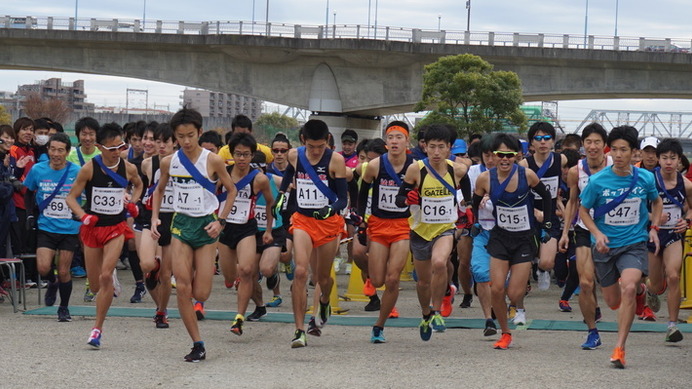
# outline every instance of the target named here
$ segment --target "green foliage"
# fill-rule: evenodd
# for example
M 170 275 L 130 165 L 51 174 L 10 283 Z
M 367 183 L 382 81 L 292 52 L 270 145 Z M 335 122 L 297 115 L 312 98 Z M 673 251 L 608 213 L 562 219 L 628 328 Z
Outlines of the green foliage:
M 12 118 L 10 114 L 6 109 L 4 106 L 0 105 L 0 124 L 6 124 L 11 125 L 12 123 Z
M 421 100 L 415 107 L 415 111 L 431 110 L 430 114 L 419 124 L 443 123 L 455 125 L 460 136 L 465 137 L 475 132 L 485 133 L 501 130 L 504 123 L 518 126 L 520 131 L 526 131 L 526 117 L 520 108 L 523 101 L 520 81 L 516 73 L 505 71 L 493 71 L 493 66 L 479 57 L 471 54 L 462 54 L 453 56 L 442 57 L 437 62 L 426 65 L 423 80 L 423 91 Z
M 294 118 L 276 112 L 263 114 L 253 123 L 253 131 L 259 137 L 262 135 L 264 141 L 270 142 L 278 132 L 282 132 L 286 134 L 291 142 L 297 144 L 298 142 L 297 130 L 299 126 L 298 121 Z

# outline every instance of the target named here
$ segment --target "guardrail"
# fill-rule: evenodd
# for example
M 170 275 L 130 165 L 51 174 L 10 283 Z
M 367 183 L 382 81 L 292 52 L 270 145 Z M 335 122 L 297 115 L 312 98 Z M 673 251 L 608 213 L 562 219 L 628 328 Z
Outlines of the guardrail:
M 93 18 L 19 17 L 9 16 L 0 17 L 0 28 L 24 29 L 125 32 L 169 34 L 220 35 L 228 34 L 309 39 L 370 39 L 419 43 L 478 45 L 603 50 L 628 51 L 644 51 L 689 53 L 692 41 L 684 39 L 637 37 L 588 36 L 564 34 L 546 34 L 434 30 L 385 26 L 373 26 L 338 24 L 328 25 L 301 25 L 244 21 L 211 21 L 197 22 L 175 21 L 147 21 L 136 19 L 99 19 Z

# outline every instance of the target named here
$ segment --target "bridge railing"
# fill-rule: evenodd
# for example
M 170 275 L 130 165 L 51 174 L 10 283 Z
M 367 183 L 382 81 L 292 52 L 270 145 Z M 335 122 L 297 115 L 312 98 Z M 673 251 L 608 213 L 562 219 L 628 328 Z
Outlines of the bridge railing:
M 440 44 L 531 47 L 628 51 L 645 51 L 691 53 L 692 41 L 683 39 L 640 37 L 617 37 L 588 35 L 522 33 L 432 30 L 387 26 L 377 26 L 337 24 L 327 25 L 298 25 L 282 23 L 267 23 L 259 21 L 164 21 L 158 20 L 78 18 L 54 17 L 8 16 L 0 17 L 0 29 L 34 29 L 121 32 L 198 35 L 222 35 L 229 34 L 310 39 L 373 39 L 377 40 Z

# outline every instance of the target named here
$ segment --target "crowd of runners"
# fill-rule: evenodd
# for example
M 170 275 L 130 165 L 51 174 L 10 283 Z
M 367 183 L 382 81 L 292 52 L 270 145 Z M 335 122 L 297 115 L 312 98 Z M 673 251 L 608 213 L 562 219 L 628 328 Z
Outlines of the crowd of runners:
M 524 141 L 507 133 L 472 135 L 466 143 L 450 125 L 428 125 L 417 130 L 415 142 L 407 123 L 396 121 L 387 124 L 381 138 L 358 141 L 358 133 L 348 129 L 340 135 L 340 153 L 325 121 L 312 119 L 300 127 L 298 146 L 279 132 L 267 146 L 256 142 L 249 117 L 237 115 L 228 134 L 204 130 L 200 113 L 185 107 L 164 123 L 101 124 L 87 116 L 74 124 L 78 144 L 73 144 L 61 125 L 49 119 L 20 118 L 12 126 L 0 125 L 0 257 L 24 254 L 30 287 L 40 278 L 46 282 L 45 305 L 52 306 L 59 301 L 58 321 L 71 322 L 69 303 L 73 288 L 72 277 L 87 277 L 84 301 L 96 301 L 96 318 L 87 343 L 100 349 L 106 316 L 113 299 L 123 294 L 116 271 L 126 257 L 136 284 L 130 303 L 140 303 L 147 292 L 155 303 L 154 320 L 156 329 L 169 328 L 168 310 L 174 279 L 178 312 L 194 346 L 183 360 L 196 363 L 207 357 L 198 323 L 205 315 L 204 303 L 211 294 L 213 274 L 222 274 L 227 288 L 237 288 L 237 312 L 229 331 L 241 337 L 244 327 L 284 303 L 280 274 L 285 272 L 296 326 L 289 345 L 294 348 L 307 347 L 307 335 L 319 336 L 331 316 L 330 294 L 336 286 L 332 269 L 342 241 L 348 241 L 349 259 L 360 269 L 368 302 L 364 310 L 380 312 L 369 335 L 371 343 L 384 343 L 387 319 L 399 317 L 396 307 L 402 271 L 412 260 L 421 315 L 419 334 L 423 342 L 446 330 L 445 319 L 453 313 L 455 295 L 461 295 L 461 308 L 470 308 L 475 295 L 485 319 L 483 336 L 499 336 L 493 347 L 506 350 L 512 343 L 511 323 L 522 326 L 528 320 L 524 299 L 533 284 L 544 291 L 554 284 L 564 289 L 555 309 L 571 312 L 570 299 L 578 292 L 579 307 L 589 331 L 581 348 L 590 351 L 602 345 L 598 329 L 602 304 L 617 312 L 618 337 L 609 361 L 616 367 L 625 368 L 625 344 L 634 319 L 655 321 L 661 305 L 659 296 L 667 292 L 668 327 L 665 342 L 680 342 L 683 336 L 677 325 L 681 290 L 680 279 L 684 236 L 692 217 L 692 184 L 686 176 L 690 166 L 677 139 L 640 138 L 637 129 L 625 125 L 607 131 L 596 122 L 558 141 L 554 127 L 545 121 L 532 124 Z M 306 321 L 309 285 L 313 285 L 314 314 Z M 273 295 L 265 302 L 262 291 L 263 279 Z

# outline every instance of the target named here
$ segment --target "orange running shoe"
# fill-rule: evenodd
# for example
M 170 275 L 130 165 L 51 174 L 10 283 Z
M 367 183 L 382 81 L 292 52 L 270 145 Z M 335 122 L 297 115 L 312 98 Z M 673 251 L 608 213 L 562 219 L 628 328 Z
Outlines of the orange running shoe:
M 453 307 L 454 297 L 456 293 L 457 289 L 455 285 L 451 284 L 450 287 L 449 294 L 447 294 L 443 297 L 441 306 L 440 313 L 443 317 L 449 317 L 453 311 Z
M 393 307 L 388 317 L 391 318 L 399 318 L 399 313 L 396 307 Z
M 370 279 L 368 277 L 365 282 L 363 288 L 363 294 L 366 296 L 372 296 L 376 294 L 376 289 L 372 284 Z
M 655 321 L 658 319 L 657 318 L 655 314 L 651 309 L 650 307 L 646 306 L 645 306 L 640 316 L 639 317 L 640 320 L 649 321 Z
M 493 347 L 496 349 L 504 350 L 508 349 L 508 348 L 512 341 L 512 335 L 509 333 L 503 333 L 500 339 L 495 343 Z
M 197 301 L 194 305 L 194 309 L 196 316 L 198 320 L 204 320 L 205 316 L 204 304 L 201 302 Z
M 611 363 L 615 368 L 624 369 L 626 364 L 625 359 L 625 352 L 623 348 L 619 347 L 615 347 L 612 354 L 610 358 Z
M 641 285 L 642 292 L 636 295 L 636 314 L 637 316 L 641 316 L 643 314 L 645 306 L 646 294 L 646 286 L 643 282 Z

